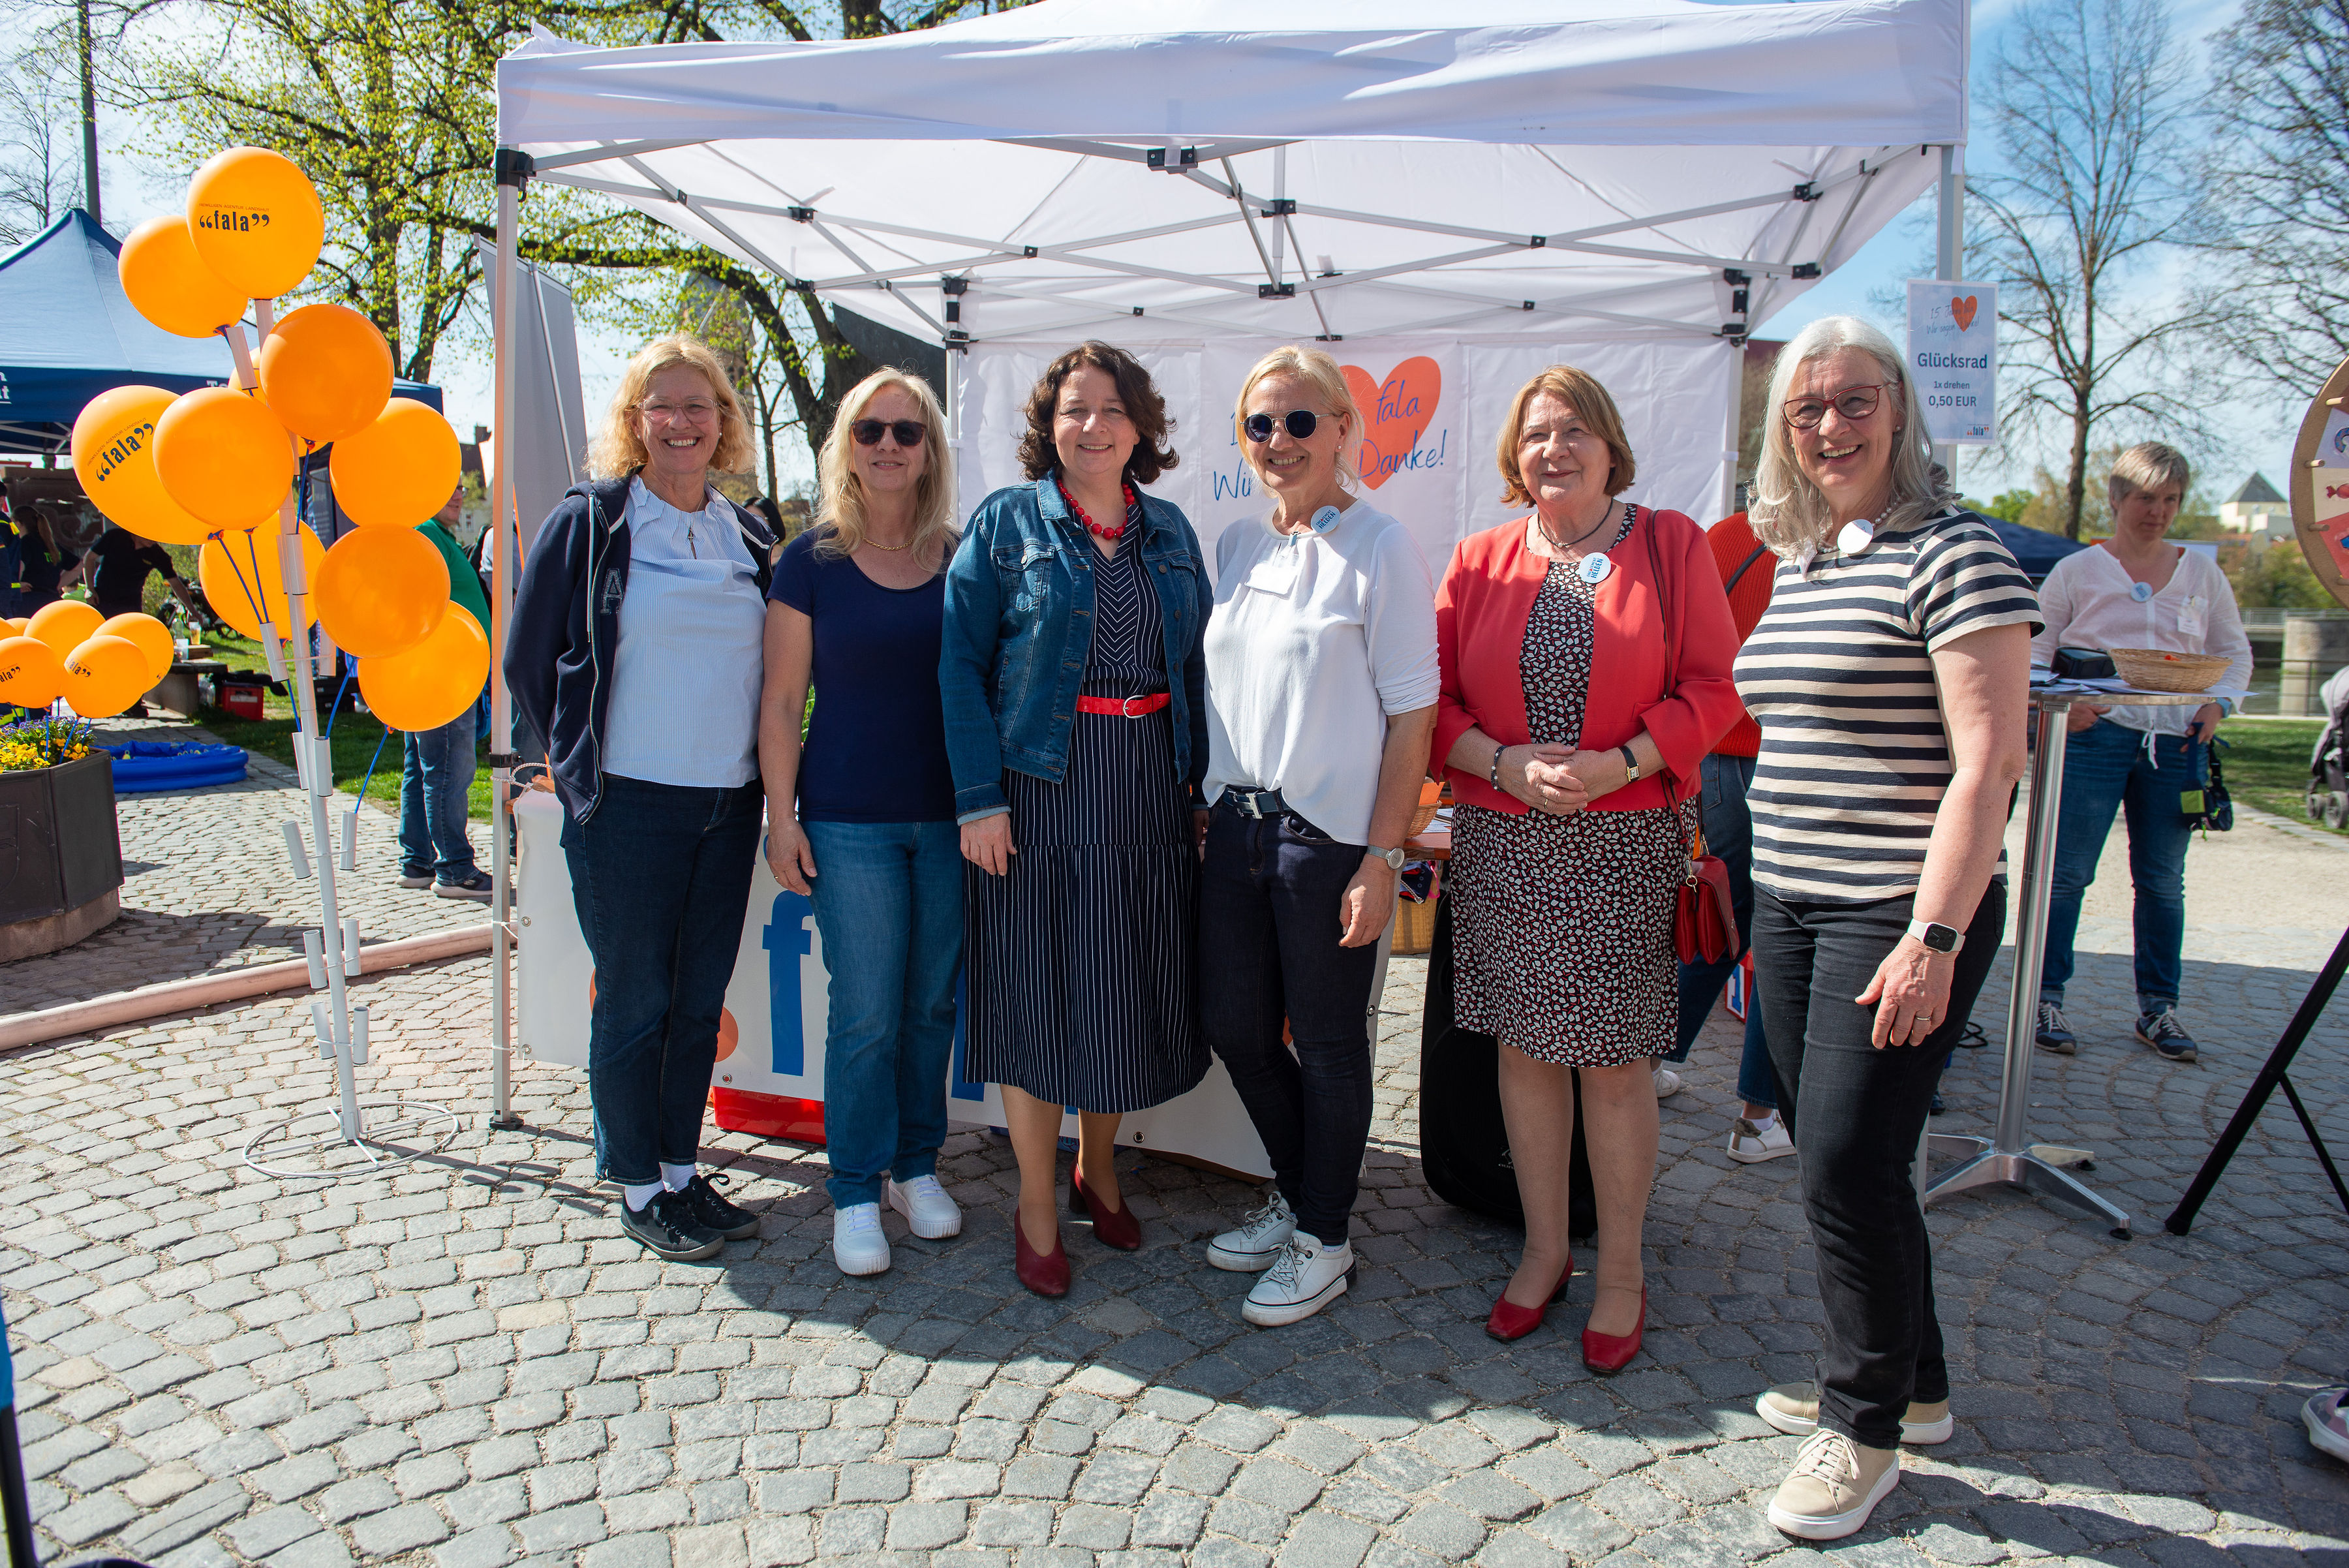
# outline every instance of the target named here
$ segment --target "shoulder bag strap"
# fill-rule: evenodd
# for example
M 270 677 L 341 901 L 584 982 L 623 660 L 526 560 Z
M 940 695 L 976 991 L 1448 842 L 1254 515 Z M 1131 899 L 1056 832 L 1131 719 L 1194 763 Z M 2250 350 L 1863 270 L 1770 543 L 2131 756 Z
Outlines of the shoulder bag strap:
M 1727 580 L 1724 593 L 1733 592 L 1744 575 L 1770 549 L 1766 544 L 1757 544 L 1754 549 L 1739 566 Z

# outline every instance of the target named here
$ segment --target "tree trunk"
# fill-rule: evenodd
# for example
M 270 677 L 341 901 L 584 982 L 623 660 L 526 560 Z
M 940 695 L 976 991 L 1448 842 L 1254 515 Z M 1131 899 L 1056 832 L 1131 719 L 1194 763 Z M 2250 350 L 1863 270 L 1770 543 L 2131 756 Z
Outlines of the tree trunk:
M 94 224 L 103 227 L 95 102 L 95 78 L 93 47 L 88 0 L 77 0 L 78 39 L 84 171 L 84 206 Z

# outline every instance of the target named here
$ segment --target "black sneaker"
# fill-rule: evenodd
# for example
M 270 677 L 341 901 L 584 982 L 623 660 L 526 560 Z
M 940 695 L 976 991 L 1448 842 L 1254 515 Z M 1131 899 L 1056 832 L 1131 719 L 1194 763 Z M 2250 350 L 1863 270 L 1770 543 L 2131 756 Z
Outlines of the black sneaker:
M 2076 1037 L 2069 1026 L 2059 1005 L 2043 1001 L 2037 1005 L 2035 1040 L 2038 1047 L 2059 1054 L 2075 1055 L 2076 1049 Z
M 2139 1017 L 2135 1031 L 2137 1037 L 2153 1049 L 2166 1061 L 2189 1064 L 2198 1061 L 2198 1045 L 2178 1022 L 2173 1008 L 2165 1007 Z
M 435 880 L 435 869 L 429 866 L 419 871 L 402 867 L 398 884 L 404 888 L 420 889 L 431 887 Z
M 643 1210 L 632 1210 L 622 1200 L 621 1226 L 625 1233 L 637 1240 L 657 1255 L 670 1261 L 696 1261 L 711 1257 L 722 1250 L 726 1238 L 698 1221 L 687 1195 L 664 1189 L 649 1199 Z
M 491 900 L 494 883 L 489 875 L 476 868 L 453 880 L 440 881 L 434 888 L 435 896 L 442 898 L 486 902 Z
M 730 1178 L 723 1173 L 713 1176 L 697 1173 L 687 1188 L 675 1194 L 685 1204 L 685 1210 L 698 1224 L 731 1241 L 752 1238 L 760 1231 L 761 1217 L 729 1201 L 718 1191 L 719 1185 L 730 1185 Z

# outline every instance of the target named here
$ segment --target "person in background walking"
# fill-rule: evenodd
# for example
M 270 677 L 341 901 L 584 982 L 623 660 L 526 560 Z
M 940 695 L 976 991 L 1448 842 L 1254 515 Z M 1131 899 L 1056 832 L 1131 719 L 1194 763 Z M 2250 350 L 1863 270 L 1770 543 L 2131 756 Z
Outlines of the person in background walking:
M 880 1215 L 883 1202 L 903 1214 L 916 1236 L 936 1240 L 959 1234 L 962 1212 L 935 1175 L 947 1127 L 946 1075 L 956 1027 L 956 983 L 963 951 L 963 874 L 937 672 L 943 637 L 944 567 L 953 550 L 955 483 L 942 408 L 926 382 L 897 369 L 871 375 L 843 398 L 819 461 L 819 520 L 783 547 L 770 592 L 760 729 L 761 772 L 767 794 L 767 862 L 781 884 L 810 898 L 831 975 L 824 1066 L 824 1117 L 836 1265 L 848 1275 L 878 1273 L 892 1262 Z M 816 701 L 802 739 L 812 678 Z
M 694 1261 L 757 1233 L 760 1218 L 728 1200 L 697 1164 L 701 1122 L 715 1064 L 724 992 L 739 951 L 763 811 L 756 751 L 771 535 L 762 521 L 711 489 L 710 474 L 748 471 L 753 448 L 743 410 L 715 353 L 698 338 L 678 334 L 656 339 L 629 361 L 588 457 L 592 480 L 570 489 L 534 540 L 513 607 L 504 668 L 516 707 L 549 745 L 552 774 L 567 815 L 562 838 L 581 929 L 596 966 L 588 1069 L 598 1177 L 623 1189 L 622 1231 L 664 1259 Z
M 1070 1208 L 1092 1219 L 1096 1241 L 1127 1251 L 1141 1247 L 1141 1226 L 1121 1199 L 1112 1161 L 1120 1116 L 1186 1093 L 1208 1066 L 1198 1023 L 1195 963 L 1200 786 L 1208 761 L 1201 634 L 1212 602 L 1199 541 L 1179 509 L 1140 490 L 1175 464 L 1163 397 L 1131 354 L 1094 340 L 1057 357 L 1031 389 L 1019 459 L 1030 483 L 994 492 L 977 509 L 949 568 L 940 681 L 966 874 L 968 970 L 967 1076 L 998 1084 L 1020 1177 L 1014 1261 L 1019 1281 L 1041 1295 L 1065 1294 L 1071 1276 L 1056 1219 L 1057 1137 L 1065 1106 L 1079 1109 L 1080 1145 Z
M 2063 1011 L 2083 898 L 2094 877 L 2117 809 L 2126 816 L 2134 903 L 2136 1037 L 2168 1062 L 2194 1063 L 2199 1046 L 2178 1018 L 2184 930 L 2183 863 L 2193 832 L 2180 796 L 2209 784 L 2208 754 L 2220 722 L 2251 683 L 2252 653 L 2230 583 L 2210 555 L 2166 541 L 2191 478 L 2185 457 L 2169 446 L 2149 441 L 2127 449 L 2116 462 L 2107 481 L 2115 530 L 2111 537 L 2058 561 L 2039 592 L 2046 625 L 2032 644 L 2033 661 L 2045 666 L 2060 647 L 2129 648 L 2223 656 L 2230 661 L 2213 699 L 2196 707 L 2076 704 L 2069 710 L 2063 789 L 2052 870 L 2035 1036 L 2038 1047 L 2066 1055 L 2076 1052 L 2076 1036 Z
M 477 703 L 438 729 L 404 733 L 398 836 L 401 887 L 414 888 L 432 888 L 437 897 L 489 901 L 493 888 L 492 877 L 478 868 L 468 833 L 470 791 L 477 764 Z M 439 550 L 449 571 L 451 602 L 471 613 L 487 632 L 492 614 L 475 569 L 450 530 L 461 515 L 463 491 L 461 482 L 441 510 L 417 530 Z

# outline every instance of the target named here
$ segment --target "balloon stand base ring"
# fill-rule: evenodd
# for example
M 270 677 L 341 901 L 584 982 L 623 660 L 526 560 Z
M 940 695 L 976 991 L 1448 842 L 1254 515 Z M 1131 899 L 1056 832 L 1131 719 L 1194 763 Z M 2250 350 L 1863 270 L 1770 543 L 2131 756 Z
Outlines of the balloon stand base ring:
M 381 1174 L 394 1167 L 441 1150 L 462 1127 L 458 1113 L 429 1102 L 374 1100 L 359 1102 L 361 1131 L 356 1139 L 345 1137 L 336 1108 L 315 1109 L 275 1122 L 254 1135 L 242 1150 L 244 1163 L 261 1174 L 275 1178 L 337 1179 Z

